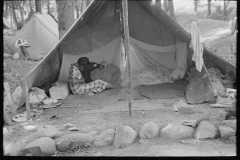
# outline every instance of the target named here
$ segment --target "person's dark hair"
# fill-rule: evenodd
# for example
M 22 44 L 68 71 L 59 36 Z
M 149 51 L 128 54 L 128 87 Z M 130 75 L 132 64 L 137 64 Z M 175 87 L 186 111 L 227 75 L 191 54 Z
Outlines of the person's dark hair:
M 89 58 L 85 57 L 80 57 L 82 58 L 79 58 L 77 62 L 80 66 L 84 66 L 90 64 Z

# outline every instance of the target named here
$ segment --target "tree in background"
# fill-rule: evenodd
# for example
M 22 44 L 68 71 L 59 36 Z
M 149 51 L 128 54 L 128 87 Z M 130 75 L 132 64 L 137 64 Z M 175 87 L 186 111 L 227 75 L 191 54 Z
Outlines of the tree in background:
M 198 4 L 199 4 L 199 0 L 194 0 L 194 11 L 197 12 Z
M 168 4 L 168 0 L 164 0 L 164 7 L 163 7 L 165 12 L 168 13 L 168 7 L 169 9 Z
M 165 12 L 169 14 L 174 20 L 176 19 L 175 16 L 174 9 L 173 0 L 164 0 L 164 6 L 163 4 L 164 8 L 163 6 Z
M 175 16 L 174 9 L 173 0 L 168 0 L 169 13 L 171 17 L 175 20 L 176 19 Z
M 25 24 L 25 21 L 23 11 L 23 1 L 17 1 L 18 3 L 17 2 L 18 6 L 18 7 L 20 11 L 21 17 L 21 22 L 20 20 L 21 25 L 21 29 Z
M 74 22 L 74 11 L 75 5 L 74 1 L 76 0 L 70 0 L 66 1 L 60 0 L 56 0 L 57 11 L 58 19 L 59 36 L 59 39 L 62 38 L 62 37 L 71 26 Z
M 17 6 L 15 1 L 10 1 L 11 3 L 10 2 L 10 6 L 12 9 L 12 14 L 13 20 L 15 24 L 17 29 L 21 29 L 21 24 L 19 23 L 18 22 L 15 10 L 16 10 L 17 7 L 15 6 Z
M 8 1 L 4 1 L 4 9 L 3 16 L 4 18 L 8 18 L 9 14 L 9 12 Z
M 223 12 L 224 16 L 227 16 L 227 9 L 228 5 L 231 1 L 224 0 L 224 8 L 223 6 L 224 10 L 224 14 Z
M 41 15 L 42 13 L 41 0 L 35 0 L 36 10 L 37 13 L 38 11 Z
M 211 0 L 208 0 L 208 16 L 212 15 L 211 14 Z
M 51 15 L 50 4 L 50 0 L 47 0 L 47 12 L 50 16 Z

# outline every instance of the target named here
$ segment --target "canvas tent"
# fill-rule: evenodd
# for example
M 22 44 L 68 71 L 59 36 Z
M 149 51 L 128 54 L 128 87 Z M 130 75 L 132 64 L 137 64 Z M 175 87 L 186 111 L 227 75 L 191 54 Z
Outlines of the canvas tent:
M 79 57 L 89 57 L 90 61 L 99 63 L 104 60 L 109 63 L 113 63 L 120 67 L 121 57 L 122 52 L 124 52 L 124 40 L 122 16 L 122 1 L 93 1 L 88 7 L 81 17 L 77 19 L 75 23 L 70 28 L 60 40 L 58 44 L 54 46 L 45 58 L 28 74 L 27 79 L 29 89 L 33 86 L 41 88 L 47 91 L 51 86 L 51 84 L 57 81 L 68 81 L 69 67 L 71 63 L 76 63 Z M 193 50 L 189 49 L 190 37 L 190 33 L 187 31 L 167 14 L 156 4 L 152 4 L 151 1 L 128 1 L 128 13 L 129 27 L 130 43 L 131 45 L 130 50 L 132 69 L 133 73 L 150 66 L 156 66 L 160 65 L 169 69 L 178 76 L 180 77 L 184 76 L 190 67 L 194 67 L 194 63 L 192 59 Z M 204 47 L 204 61 L 216 65 L 224 74 L 232 70 L 236 76 L 236 68 L 228 62 L 212 53 L 205 45 Z
M 11 28 L 11 24 L 9 22 L 7 18 L 3 18 L 3 28 L 6 29 L 10 29 Z
M 15 46 L 15 42 L 20 38 L 26 39 L 28 43 L 32 47 L 28 48 L 29 55 L 32 57 L 44 57 L 59 41 L 58 25 L 53 18 L 49 15 L 42 14 L 36 13 L 38 14 L 34 14 L 31 18 L 18 33 L 7 45 L 11 53 L 15 53 L 20 51 L 20 48 Z

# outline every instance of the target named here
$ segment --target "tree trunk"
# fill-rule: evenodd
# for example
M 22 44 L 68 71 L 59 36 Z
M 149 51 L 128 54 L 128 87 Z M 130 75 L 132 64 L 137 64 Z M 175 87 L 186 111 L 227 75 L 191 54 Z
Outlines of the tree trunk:
M 129 34 L 128 17 L 128 1 L 126 0 L 122 0 L 123 15 L 123 19 L 124 35 L 125 35 L 124 38 L 125 52 L 127 56 L 128 63 L 128 67 L 129 81 L 128 89 L 129 93 L 129 115 L 131 116 L 132 97 L 132 74 L 131 65 L 130 48 L 130 41 Z
M 3 16 L 4 18 L 8 18 L 8 4 L 7 3 L 9 2 L 4 1 L 4 7 Z
M 30 13 L 31 12 L 35 13 L 34 12 L 32 4 L 32 0 L 29 0 Z
M 57 10 L 58 16 L 58 20 L 59 36 L 59 40 L 62 37 L 71 26 L 74 22 L 74 0 L 63 1 L 61 0 L 56 0 Z
M 51 14 L 50 9 L 50 0 L 47 0 L 47 13 L 50 15 Z
M 226 0 L 224 0 L 224 16 L 226 16 L 227 3 Z
M 83 12 L 85 7 L 84 6 L 85 2 L 86 1 L 82 0 L 80 13 L 81 15 Z
M 23 9 L 21 5 L 21 1 L 18 1 L 18 4 L 21 16 L 22 20 L 21 21 L 21 28 L 25 25 L 25 21 L 23 13 Z
M 35 0 L 36 6 L 36 12 L 40 12 L 38 13 L 42 14 L 41 4 L 41 0 Z
M 78 19 L 80 15 L 79 16 L 79 11 L 78 6 L 75 6 L 77 17 Z
M 156 3 L 162 8 L 161 4 L 161 0 L 156 0 Z
M 12 9 L 13 19 L 17 29 L 21 28 L 20 27 L 17 20 L 15 10 L 14 2 L 12 0 L 11 3 Z
M 168 5 L 168 0 L 164 0 L 164 9 L 167 14 L 168 12 L 168 8 L 169 10 Z
M 173 19 L 177 19 L 175 17 L 174 9 L 173 0 L 168 0 L 169 7 L 169 11 L 170 15 Z
M 211 14 L 211 0 L 208 0 L 208 16 L 212 15 Z
M 197 12 L 198 4 L 198 0 L 194 0 L 194 11 Z

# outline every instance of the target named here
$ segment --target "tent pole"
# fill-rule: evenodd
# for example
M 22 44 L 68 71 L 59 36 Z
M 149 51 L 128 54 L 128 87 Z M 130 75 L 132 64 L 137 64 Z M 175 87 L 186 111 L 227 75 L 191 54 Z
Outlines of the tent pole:
M 26 72 L 26 66 L 25 68 L 26 64 L 26 60 L 23 59 L 24 55 L 27 55 L 23 53 L 26 52 L 28 52 L 22 48 L 24 47 L 22 46 L 20 47 L 21 49 L 22 54 L 20 58 L 21 60 L 22 68 L 23 80 L 22 95 L 25 91 L 26 101 L 26 105 L 27 115 L 27 119 L 30 119 L 31 117 L 31 112 L 29 104 L 29 101 L 28 88 L 26 77 L 25 70 Z
M 14 116 L 17 115 L 17 110 L 16 109 L 17 107 L 13 99 L 12 95 L 10 91 L 10 87 L 8 82 L 4 82 L 4 88 L 7 95 L 7 98 L 9 102 L 12 115 Z
M 125 52 L 127 56 L 128 62 L 128 66 L 129 82 L 128 88 L 129 94 L 129 104 L 128 102 L 129 109 L 129 115 L 131 116 L 132 99 L 132 76 L 131 67 L 130 50 L 130 43 L 129 34 L 128 17 L 128 1 L 126 0 L 122 0 L 123 16 L 123 21 L 124 33 L 125 37 L 124 35 L 125 41 L 124 39 L 125 45 Z
M 211 77 L 205 65 L 205 64 L 203 60 L 203 67 L 207 75 L 210 82 L 210 85 L 213 87 L 215 96 L 217 96 L 217 92 L 216 89 L 215 89 L 211 79 Z

